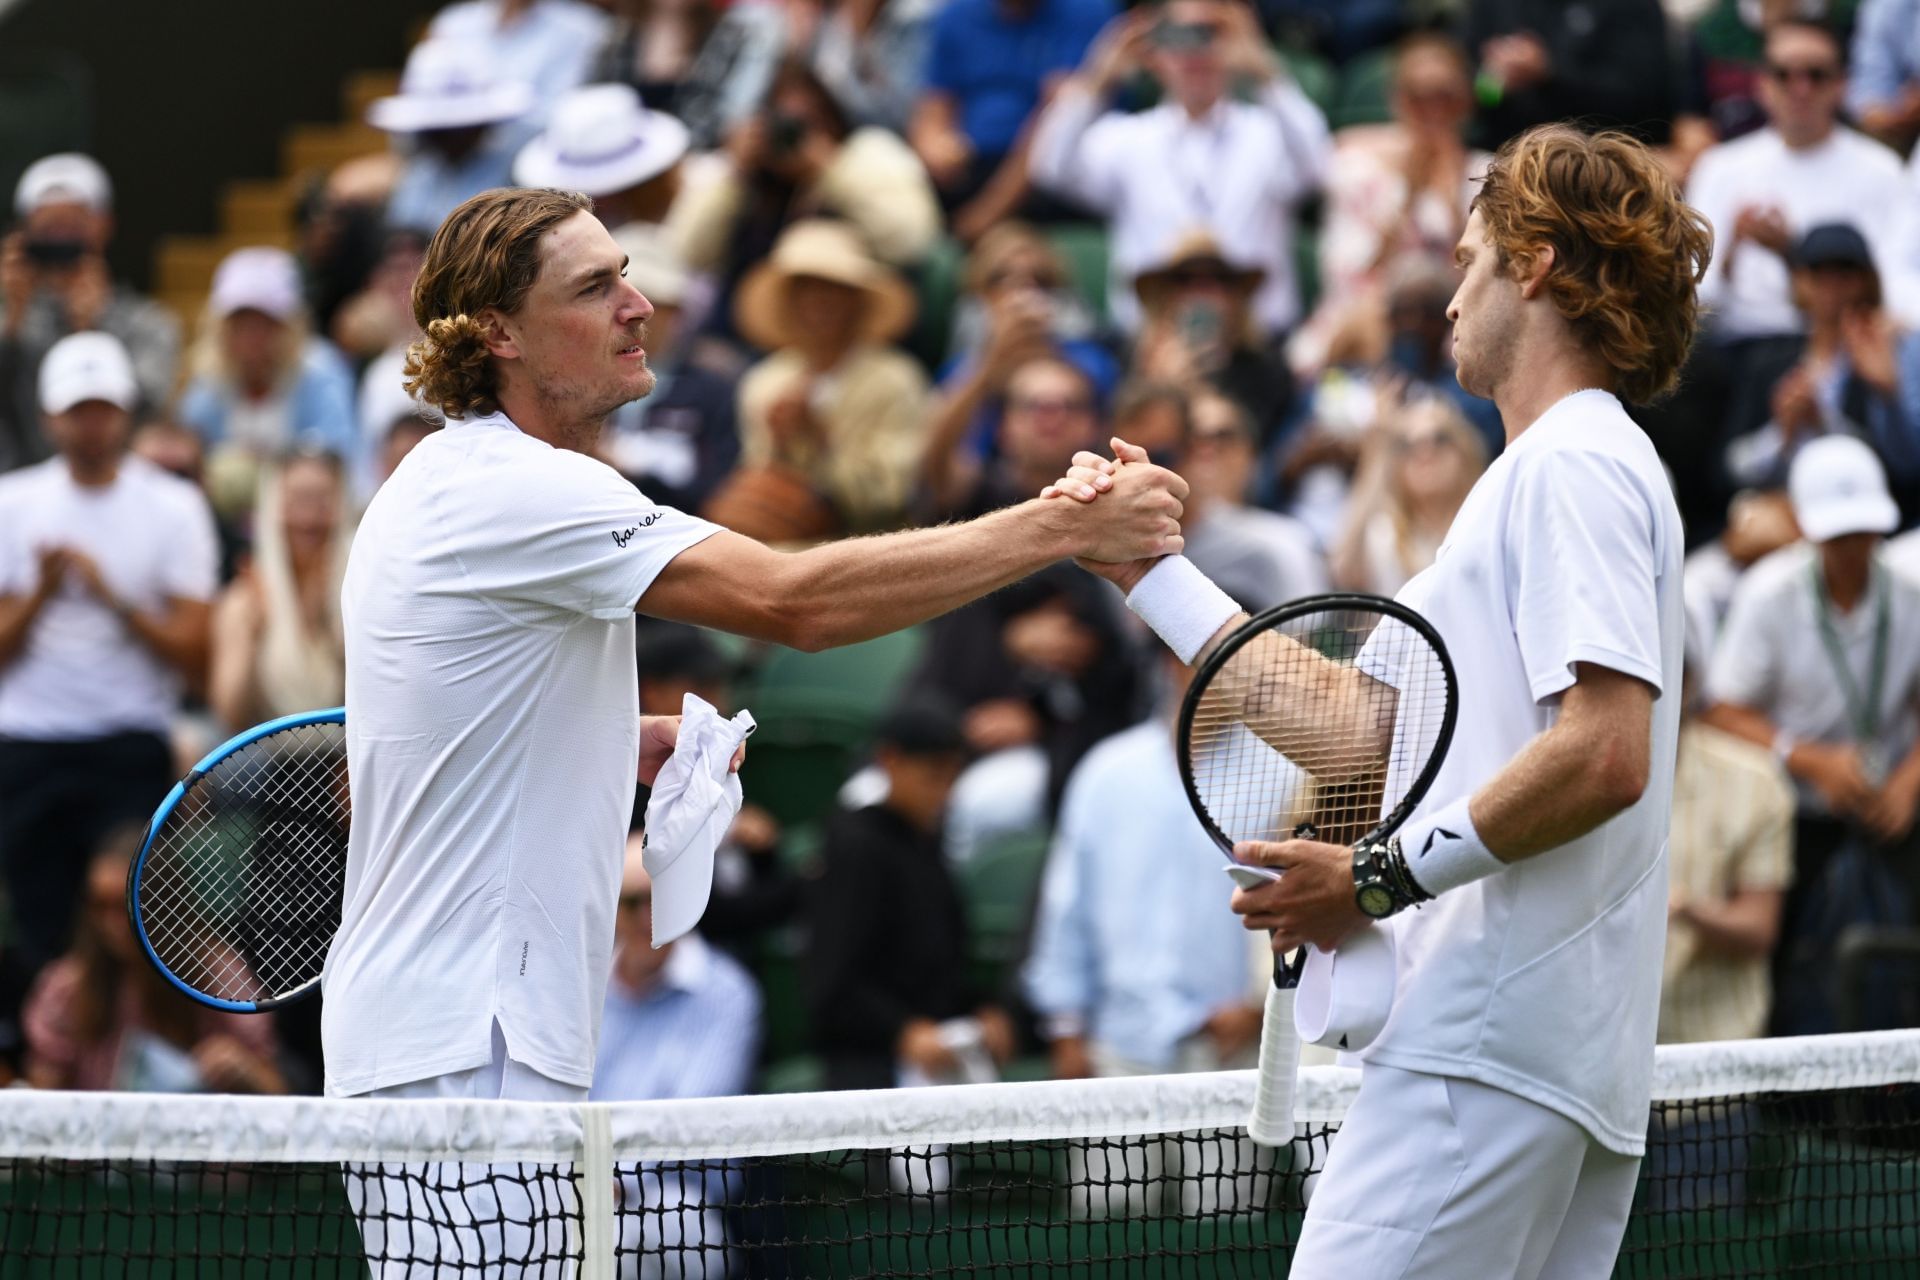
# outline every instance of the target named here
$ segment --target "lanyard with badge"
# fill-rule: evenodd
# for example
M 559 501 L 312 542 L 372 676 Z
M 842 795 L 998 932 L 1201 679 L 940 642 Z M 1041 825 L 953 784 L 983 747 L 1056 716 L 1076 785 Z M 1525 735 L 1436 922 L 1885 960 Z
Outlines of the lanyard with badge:
M 1888 772 L 1878 739 L 1889 630 L 1889 595 L 1887 584 L 1881 581 L 1877 563 L 1871 571 L 1870 586 L 1877 593 L 1873 643 L 1864 698 L 1834 626 L 1820 565 L 1816 559 L 1810 575 L 1819 632 L 1845 702 L 1849 724 L 1861 755 L 1863 771 L 1875 786 L 1881 785 Z

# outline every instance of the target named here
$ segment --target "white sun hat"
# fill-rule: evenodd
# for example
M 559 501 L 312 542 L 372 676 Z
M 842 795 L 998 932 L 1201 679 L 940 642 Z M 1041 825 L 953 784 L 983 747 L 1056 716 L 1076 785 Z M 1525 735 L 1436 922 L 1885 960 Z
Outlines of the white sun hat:
M 568 93 L 555 105 L 546 130 L 522 147 L 514 161 L 513 178 L 520 185 L 579 191 L 589 196 L 605 196 L 634 187 L 666 172 L 687 153 L 690 131 L 675 117 L 646 108 L 635 91 L 626 84 L 607 83 L 584 86 Z
M 415 46 L 407 59 L 398 94 L 373 101 L 367 112 L 367 122 L 387 132 L 412 133 L 493 125 L 521 117 L 535 105 L 532 87 L 523 82 L 502 78 L 493 57 L 485 45 L 447 38 L 430 38 Z
M 1899 509 L 1889 492 L 1883 464 L 1868 444 L 1851 436 L 1827 435 L 1808 442 L 1796 454 L 1789 470 L 1788 485 L 1790 501 L 1800 530 L 1809 541 L 1819 543 L 1852 533 L 1890 533 L 1899 526 Z

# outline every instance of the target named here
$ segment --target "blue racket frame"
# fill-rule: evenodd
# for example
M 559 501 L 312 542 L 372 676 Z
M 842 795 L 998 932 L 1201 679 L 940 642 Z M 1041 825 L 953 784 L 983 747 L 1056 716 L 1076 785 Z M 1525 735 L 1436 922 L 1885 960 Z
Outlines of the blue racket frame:
M 235 1001 L 207 995 L 181 980 L 160 960 L 149 939 L 139 904 L 139 887 L 152 845 L 165 822 L 193 786 L 220 762 L 262 739 L 290 729 L 327 724 L 345 725 L 346 718 L 344 706 L 284 716 L 255 726 L 221 744 L 205 756 L 169 792 L 149 822 L 142 844 L 129 872 L 127 887 L 127 910 L 134 931 L 149 962 L 173 987 L 198 1003 L 226 1011 L 244 1013 L 265 1012 L 300 1000 L 317 988 L 318 978 L 291 993 L 263 1001 Z

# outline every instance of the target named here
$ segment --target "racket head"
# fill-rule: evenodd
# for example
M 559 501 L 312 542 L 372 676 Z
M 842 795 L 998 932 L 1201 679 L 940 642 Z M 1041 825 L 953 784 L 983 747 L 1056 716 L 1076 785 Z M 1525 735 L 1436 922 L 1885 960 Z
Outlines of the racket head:
M 154 814 L 127 878 L 127 906 L 132 927 L 150 964 L 174 987 L 201 1004 L 234 1012 L 262 1012 L 296 1001 L 317 990 L 324 958 L 340 923 L 349 819 L 344 708 L 334 708 L 283 717 L 255 727 L 216 747 L 176 784 Z
M 1285 841 L 1306 825 L 1317 839 L 1348 845 L 1397 830 L 1427 793 L 1450 744 L 1458 714 L 1457 684 L 1451 659 L 1433 626 L 1414 610 L 1391 599 L 1359 593 L 1333 593 L 1301 598 L 1264 611 L 1233 632 L 1200 664 L 1183 699 L 1176 737 L 1181 776 L 1192 808 L 1207 833 L 1229 857 L 1240 840 Z M 1369 675 L 1360 698 L 1367 716 L 1354 717 L 1339 680 L 1318 683 L 1330 664 Z M 1261 708 L 1250 695 L 1262 689 L 1287 691 Z M 1276 644 L 1264 637 L 1282 637 L 1294 645 Z

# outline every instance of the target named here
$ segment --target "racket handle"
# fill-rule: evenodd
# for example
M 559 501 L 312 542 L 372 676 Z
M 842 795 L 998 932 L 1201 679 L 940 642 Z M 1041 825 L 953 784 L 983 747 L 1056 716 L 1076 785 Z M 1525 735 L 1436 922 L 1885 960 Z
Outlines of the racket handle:
M 1250 1135 L 1257 1144 L 1268 1147 L 1283 1147 L 1294 1138 L 1293 1106 L 1300 1047 L 1294 1021 L 1295 989 L 1269 986 L 1266 998 L 1253 1114 L 1249 1126 Z

